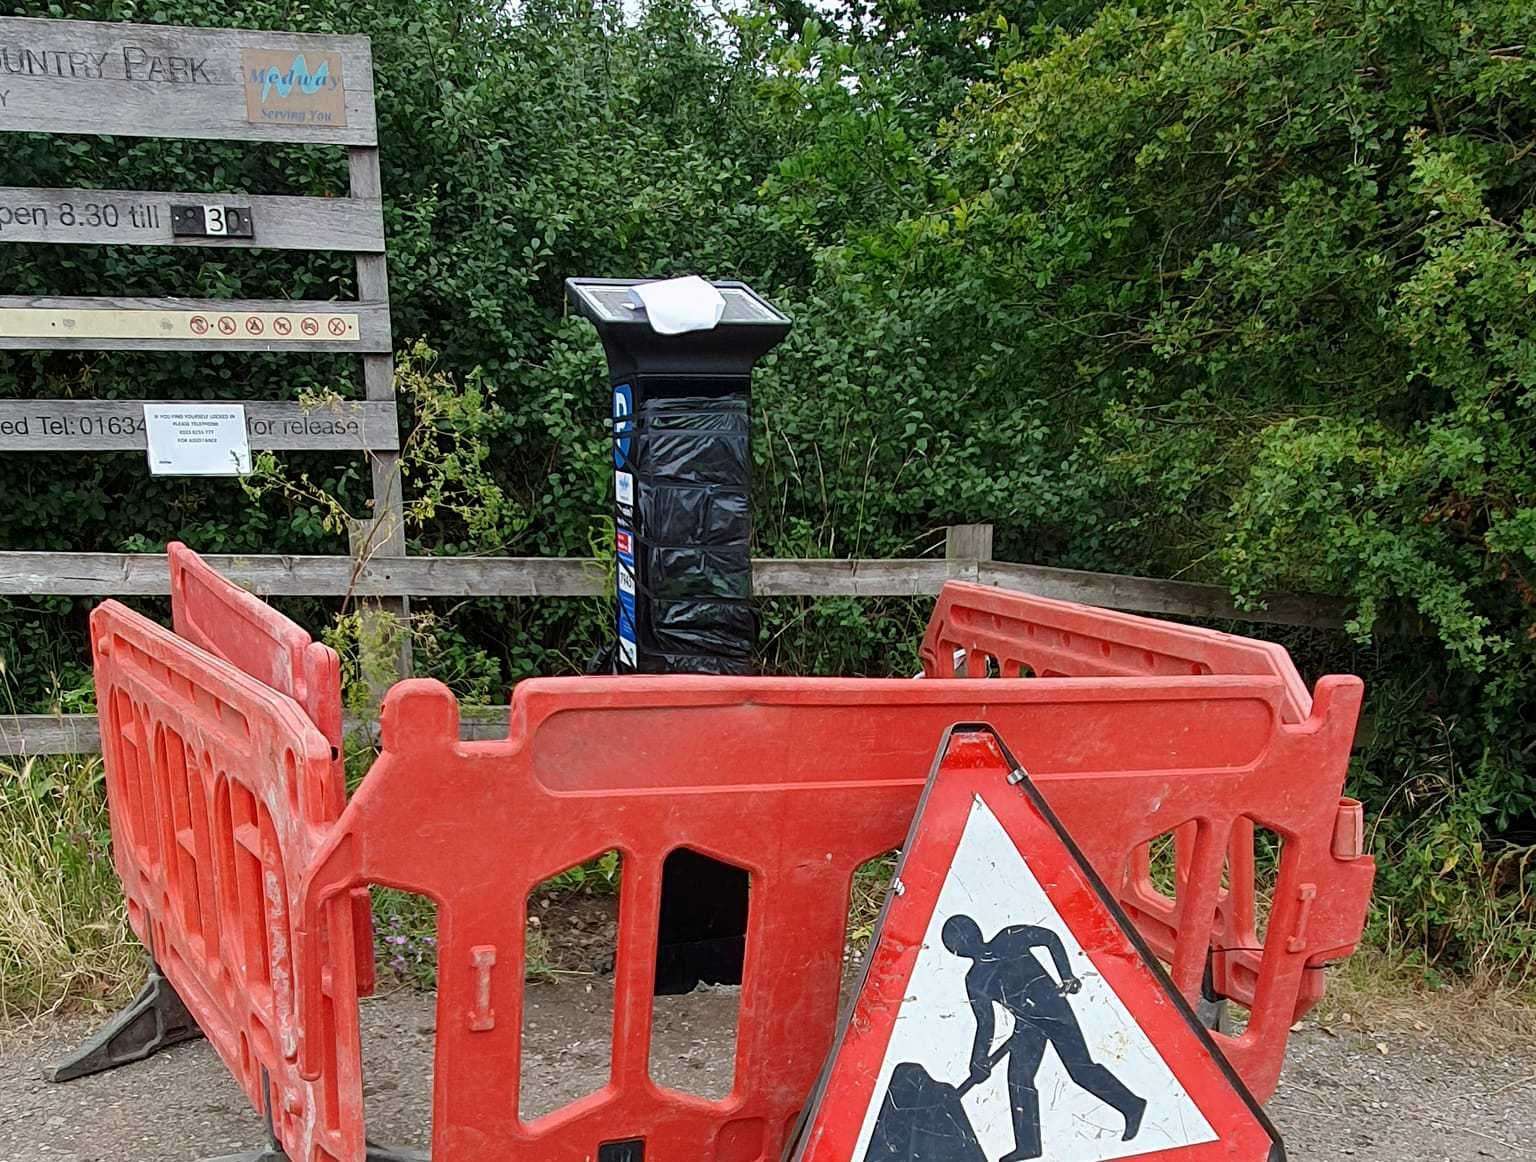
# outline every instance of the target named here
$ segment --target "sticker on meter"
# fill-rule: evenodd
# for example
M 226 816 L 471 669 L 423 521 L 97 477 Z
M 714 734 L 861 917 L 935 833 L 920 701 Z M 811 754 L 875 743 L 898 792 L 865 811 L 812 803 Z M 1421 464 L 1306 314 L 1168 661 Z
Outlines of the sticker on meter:
M 630 384 L 614 385 L 612 396 L 612 420 L 613 454 L 615 466 L 621 468 L 628 459 L 634 427 L 633 408 L 633 390 Z
M 619 649 L 622 662 L 633 668 L 637 663 L 637 607 L 634 540 L 632 531 L 620 525 L 616 528 L 617 572 L 618 586 L 617 601 Z
M 635 599 L 633 595 L 622 593 L 619 596 L 618 631 L 620 655 L 624 663 L 632 667 L 636 665 L 637 655 L 637 638 L 635 624 Z

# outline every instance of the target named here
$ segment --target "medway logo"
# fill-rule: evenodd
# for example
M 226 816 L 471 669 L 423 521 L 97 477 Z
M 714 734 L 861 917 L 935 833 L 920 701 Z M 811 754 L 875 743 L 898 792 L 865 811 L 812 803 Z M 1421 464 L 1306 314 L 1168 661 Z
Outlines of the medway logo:
M 266 104 L 274 90 L 281 97 L 288 98 L 296 86 L 303 95 L 311 95 L 332 84 L 329 61 L 322 61 L 314 72 L 310 72 L 306 58 L 303 54 L 298 54 L 293 60 L 286 72 L 281 72 L 276 66 L 271 66 L 252 80 L 258 80 L 261 85 L 261 101 Z
M 282 125 L 335 127 L 347 125 L 342 58 L 338 52 L 296 52 L 289 50 L 246 49 L 241 52 L 241 65 L 246 97 L 247 120 L 253 123 Z

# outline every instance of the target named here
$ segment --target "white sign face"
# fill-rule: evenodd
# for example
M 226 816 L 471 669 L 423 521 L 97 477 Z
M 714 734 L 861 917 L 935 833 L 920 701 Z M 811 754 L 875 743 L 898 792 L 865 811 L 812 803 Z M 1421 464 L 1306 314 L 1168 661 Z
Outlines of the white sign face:
M 634 479 L 633 474 L 619 470 L 615 475 L 615 487 L 616 499 L 619 504 L 631 506 L 634 504 Z
M 1218 1135 L 1109 984 L 1101 977 L 997 817 L 977 796 L 943 885 L 889 1041 L 852 1158 L 865 1159 L 895 1068 L 913 1062 L 934 1080 L 963 1091 L 959 1099 L 985 1159 L 1040 1156 L 1018 1137 L 1034 1133 L 1051 1162 L 1102 1162 L 1215 1141 Z M 945 922 L 958 917 L 957 923 L 978 934 L 980 943 L 950 938 L 962 951 L 946 947 Z M 968 1087 L 977 1048 L 992 1062 Z M 1080 988 L 1065 987 L 1057 951 Z M 977 1030 L 989 1020 L 994 1030 L 982 1048 Z
M 144 416 L 149 468 L 153 475 L 214 476 L 242 475 L 251 472 L 251 458 L 244 405 L 239 404 L 144 404 Z

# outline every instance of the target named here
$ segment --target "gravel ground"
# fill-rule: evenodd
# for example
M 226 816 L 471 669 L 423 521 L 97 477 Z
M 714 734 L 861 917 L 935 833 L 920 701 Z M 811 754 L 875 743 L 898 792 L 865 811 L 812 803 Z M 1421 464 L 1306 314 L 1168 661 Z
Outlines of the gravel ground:
M 1294 1036 L 1282 1087 L 1267 1109 L 1283 1133 L 1291 1162 L 1469 1162 L 1536 1159 L 1536 1043 L 1484 1050 L 1471 1035 L 1454 1044 L 1412 1027 L 1328 1031 L 1310 1022 Z M 191 1043 L 134 1066 L 57 1087 L 40 1081 L 37 1069 L 90 1029 L 92 1022 L 74 1018 L 0 1035 L 0 1162 L 182 1162 L 249 1149 L 260 1142 L 260 1123 L 205 1043 Z M 403 992 L 363 1002 L 369 1137 L 392 1144 L 426 1146 L 434 1014 L 429 996 Z M 546 1112 L 599 1086 L 606 1076 L 608 998 L 603 983 L 531 986 L 525 1117 Z M 665 1083 L 710 1096 L 729 1089 L 735 998 L 729 989 L 658 1000 L 653 1073 Z

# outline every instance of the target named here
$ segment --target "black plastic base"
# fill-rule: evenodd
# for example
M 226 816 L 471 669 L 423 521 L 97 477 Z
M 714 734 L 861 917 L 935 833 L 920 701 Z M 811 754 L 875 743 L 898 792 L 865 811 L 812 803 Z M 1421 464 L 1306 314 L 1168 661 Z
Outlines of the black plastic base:
M 62 1083 L 145 1059 L 172 1045 L 204 1036 L 177 993 L 153 961 L 145 984 L 133 1001 L 61 1062 L 44 1068 L 43 1077 L 50 1082 Z M 291 1162 L 272 1135 L 270 1118 L 266 1119 L 268 1145 L 248 1152 L 207 1159 L 203 1162 Z M 367 1144 L 365 1162 L 431 1162 L 428 1152 Z
M 1201 1024 L 1210 1031 L 1230 1035 L 1235 1033 L 1235 1023 L 1229 1010 L 1228 1000 L 1215 990 L 1212 960 L 1215 952 L 1209 952 L 1202 984 L 1201 996 L 1194 1006 L 1194 1010 Z
M 1235 1026 L 1228 1011 L 1228 1003 L 1225 998 L 1216 998 L 1202 997 L 1194 1007 L 1201 1024 L 1211 1031 L 1226 1034 L 1233 1034 Z
M 369 1143 L 365 1154 L 366 1162 L 430 1162 L 430 1154 L 420 1151 L 379 1146 Z M 290 1162 L 287 1155 L 275 1144 L 260 1149 L 238 1154 L 206 1159 L 202 1162 Z
M 61 1083 L 145 1059 L 165 1048 L 203 1035 L 179 996 L 155 964 L 151 964 L 147 981 L 133 1001 L 61 1062 L 44 1068 L 43 1077 L 50 1082 Z
M 271 1114 L 271 1089 L 269 1076 L 263 1070 L 262 1079 L 264 1116 L 267 1144 L 261 1148 L 237 1154 L 205 1159 L 201 1162 L 292 1162 L 282 1149 L 275 1136 Z M 366 1142 L 365 1162 L 430 1162 L 429 1154 L 423 1152 L 378 1146 L 371 1142 Z

